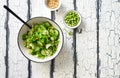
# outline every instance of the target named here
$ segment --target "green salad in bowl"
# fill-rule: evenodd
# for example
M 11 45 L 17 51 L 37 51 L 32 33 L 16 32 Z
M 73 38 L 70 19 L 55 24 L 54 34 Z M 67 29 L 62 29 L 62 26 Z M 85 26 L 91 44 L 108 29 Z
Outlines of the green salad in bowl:
M 24 42 L 24 46 L 27 48 L 30 53 L 31 54 L 39 58 L 44 58 L 50 56 L 52 56 L 56 51 L 58 47 L 59 41 L 60 41 L 59 38 L 59 31 L 52 26 L 48 21 L 44 22 L 43 22 L 39 24 L 34 24 L 32 28 L 33 29 L 30 29 L 27 33 L 23 34 L 22 38 Z
M 58 24 L 51 20 L 47 18 L 43 17 L 39 17 L 34 18 L 28 21 L 28 25 L 29 23 L 32 27 L 31 29 L 27 28 L 24 24 L 22 27 L 19 32 L 18 37 L 18 45 L 21 51 L 25 57 L 26 57 L 31 60 L 37 62 L 43 62 L 48 61 L 56 57 L 60 51 L 62 47 L 63 43 L 63 34 L 61 29 Z

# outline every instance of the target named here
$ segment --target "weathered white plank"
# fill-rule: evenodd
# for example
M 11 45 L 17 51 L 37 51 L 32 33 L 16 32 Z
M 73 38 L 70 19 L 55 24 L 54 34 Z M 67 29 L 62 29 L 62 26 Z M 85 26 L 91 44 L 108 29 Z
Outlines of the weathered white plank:
M 50 76 L 50 66 L 51 62 L 41 63 L 36 63 L 32 62 L 32 78 L 49 78 Z M 44 2 L 44 0 L 31 0 L 31 15 L 32 19 L 34 17 L 42 16 L 46 17 L 51 18 L 51 14 L 49 10 L 45 7 Z
M 68 10 L 73 10 L 74 8 L 73 4 L 73 0 L 62 0 L 62 5 L 58 11 L 56 12 L 55 16 L 55 20 L 59 25 L 62 29 L 64 34 L 64 42 L 63 49 L 62 49 L 60 54 L 56 57 L 55 62 L 54 77 L 57 78 L 73 78 L 74 67 L 73 58 L 73 50 L 72 46 L 73 40 L 73 36 L 71 35 L 69 35 L 70 30 L 72 32 L 74 31 L 66 27 L 63 21 L 63 18 L 65 14 Z
M 6 41 L 6 31 L 4 27 L 5 25 L 5 20 L 6 12 L 3 8 L 3 4 L 4 6 L 6 3 L 6 1 L 5 0 L 1 0 L 0 3 L 0 9 L 1 7 L 0 12 L 0 42 L 1 40 L 0 45 L 0 74 L 1 78 L 5 78 L 5 62 L 4 58 L 6 57 L 4 57 L 6 53 L 6 43 L 5 45 Z
M 118 0 L 102 0 L 101 3 L 100 18 L 100 22 L 99 26 L 100 30 L 99 29 L 100 35 L 100 52 L 99 56 L 100 54 L 100 59 L 101 63 L 100 68 L 101 73 L 100 74 L 100 78 L 120 78 L 120 2 L 119 4 Z
M 9 22 L 9 28 L 10 32 L 9 43 L 9 77 L 12 78 L 27 78 L 28 74 L 28 72 L 27 68 L 28 64 L 27 59 L 23 56 L 18 47 L 17 42 L 17 38 L 18 32 L 20 28 L 23 24 L 24 23 L 22 23 L 12 15 L 10 13 Z M 23 19 L 26 20 L 27 18 L 27 0 L 9 0 L 9 7 L 17 14 Z
M 97 45 L 96 36 L 97 38 L 96 33 L 96 0 L 78 0 L 77 3 L 77 9 L 80 13 L 82 17 L 82 22 L 79 28 L 82 28 L 83 30 L 83 32 L 81 34 L 77 33 L 76 37 L 77 37 L 76 41 L 77 45 L 76 43 L 77 47 L 76 46 L 77 53 L 77 60 L 78 58 L 77 65 L 77 78 L 96 78 L 95 73 L 96 75 L 97 69 L 96 71 L 97 61 L 97 47 L 96 47 Z

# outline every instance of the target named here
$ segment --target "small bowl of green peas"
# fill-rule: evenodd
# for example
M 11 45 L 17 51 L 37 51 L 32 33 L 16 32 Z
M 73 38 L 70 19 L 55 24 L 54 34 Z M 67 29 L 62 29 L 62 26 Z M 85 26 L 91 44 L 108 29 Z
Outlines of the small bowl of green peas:
M 66 26 L 73 29 L 78 27 L 79 25 L 80 27 L 81 21 L 81 16 L 79 12 L 74 10 L 70 10 L 65 14 L 64 18 L 64 22 Z

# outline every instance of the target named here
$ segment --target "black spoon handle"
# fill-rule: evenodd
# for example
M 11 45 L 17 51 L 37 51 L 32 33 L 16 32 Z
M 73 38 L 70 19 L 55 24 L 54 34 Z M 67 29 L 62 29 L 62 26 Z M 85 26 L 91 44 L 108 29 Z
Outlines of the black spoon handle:
M 29 25 L 16 14 L 9 8 L 8 7 L 4 5 L 4 8 L 12 14 L 22 22 L 27 26 L 30 28 L 33 28 Z

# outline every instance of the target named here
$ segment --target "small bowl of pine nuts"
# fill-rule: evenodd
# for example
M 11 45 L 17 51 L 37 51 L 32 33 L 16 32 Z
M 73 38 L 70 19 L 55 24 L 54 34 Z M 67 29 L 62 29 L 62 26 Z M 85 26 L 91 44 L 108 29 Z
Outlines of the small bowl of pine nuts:
M 45 3 L 46 7 L 52 11 L 58 10 L 60 8 L 61 4 L 61 0 L 45 0 Z

